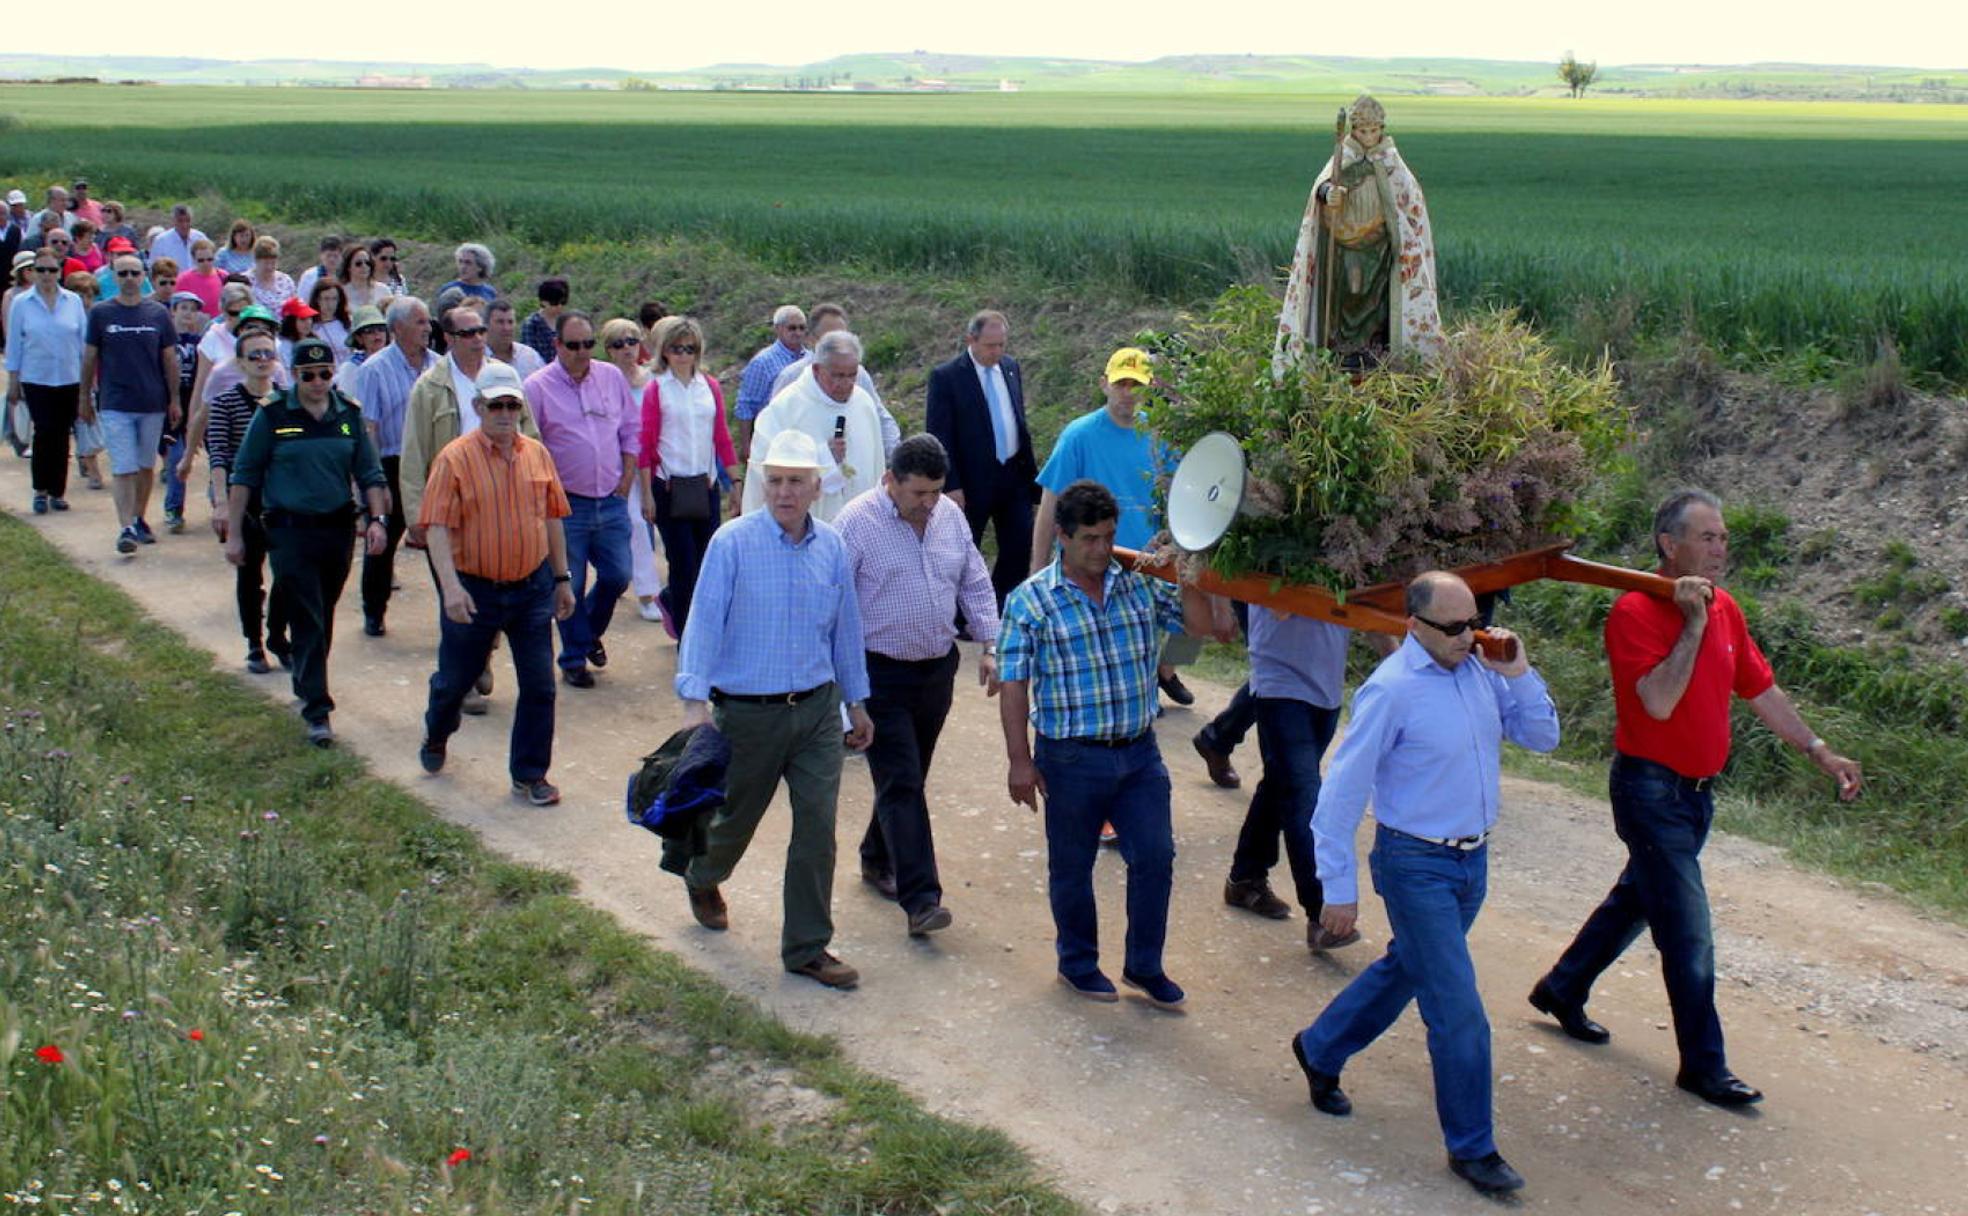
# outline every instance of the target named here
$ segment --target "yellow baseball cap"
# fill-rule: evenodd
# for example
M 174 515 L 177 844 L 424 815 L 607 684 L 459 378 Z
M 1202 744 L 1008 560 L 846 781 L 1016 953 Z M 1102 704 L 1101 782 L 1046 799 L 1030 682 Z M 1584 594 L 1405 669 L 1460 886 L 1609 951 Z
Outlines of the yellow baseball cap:
M 1150 356 L 1140 348 L 1124 347 L 1115 351 L 1106 364 L 1105 378 L 1110 382 L 1128 380 L 1145 385 L 1152 383 L 1153 377 Z

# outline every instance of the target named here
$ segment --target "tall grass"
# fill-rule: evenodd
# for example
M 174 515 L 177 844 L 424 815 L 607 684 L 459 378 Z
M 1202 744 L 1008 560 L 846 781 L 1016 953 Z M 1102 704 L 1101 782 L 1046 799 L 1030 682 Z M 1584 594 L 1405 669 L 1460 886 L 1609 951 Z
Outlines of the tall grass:
M 321 91 L 312 113 L 281 96 L 286 121 L 258 122 L 172 94 L 178 127 L 68 125 L 48 114 L 0 136 L 0 161 L 107 179 L 119 194 L 162 200 L 205 191 L 257 201 L 285 216 L 452 239 L 501 233 L 534 244 L 702 231 L 776 265 L 967 273 L 1012 265 L 1066 284 L 1089 282 L 1187 303 L 1287 262 L 1305 192 L 1323 153 L 1253 100 L 1254 126 L 1233 126 L 1235 105 L 1216 98 L 1202 127 L 1149 98 L 1135 122 L 1074 128 L 1049 111 L 1042 125 L 936 126 L 933 108 L 829 126 L 810 100 L 786 99 L 784 124 L 768 123 L 757 99 L 731 103 L 741 121 L 718 122 L 709 102 L 690 101 L 687 121 L 635 120 L 597 99 L 598 124 L 564 122 L 570 102 L 539 103 L 556 121 L 524 122 L 520 104 L 501 97 L 481 123 L 375 121 L 372 101 Z M 1452 305 L 1512 305 L 1546 326 L 1566 327 L 1584 305 L 1630 300 L 1632 324 L 1646 337 L 1696 336 L 1747 361 L 1810 349 L 1846 365 L 1867 363 L 1885 334 L 1912 373 L 1968 380 L 1968 255 L 1942 235 L 1968 225 L 1954 143 L 1913 128 L 1842 138 L 1848 119 L 1828 107 L 1820 136 L 1789 107 L 1758 137 L 1753 119 L 1718 128 L 1663 106 L 1586 133 L 1567 132 L 1541 109 L 1512 127 L 1508 111 L 1458 130 L 1449 111 L 1425 110 L 1433 129 L 1394 128 L 1434 210 L 1443 288 Z M 363 121 L 335 121 L 340 106 Z

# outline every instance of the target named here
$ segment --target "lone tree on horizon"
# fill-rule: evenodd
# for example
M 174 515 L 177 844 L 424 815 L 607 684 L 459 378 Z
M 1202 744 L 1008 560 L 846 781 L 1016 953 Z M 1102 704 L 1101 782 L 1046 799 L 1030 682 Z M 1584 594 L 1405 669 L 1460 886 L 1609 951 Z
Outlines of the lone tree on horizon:
M 1558 76 L 1569 87 L 1571 97 L 1575 99 L 1581 98 L 1589 86 L 1596 80 L 1597 70 L 1596 62 L 1582 64 L 1569 49 L 1564 55 L 1557 68 Z

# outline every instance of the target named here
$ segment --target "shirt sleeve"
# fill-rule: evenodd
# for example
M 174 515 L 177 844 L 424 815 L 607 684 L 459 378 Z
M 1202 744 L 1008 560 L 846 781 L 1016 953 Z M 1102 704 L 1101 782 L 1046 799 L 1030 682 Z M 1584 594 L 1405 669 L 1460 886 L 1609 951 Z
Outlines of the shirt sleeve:
M 998 663 L 1000 681 L 1028 681 L 1033 677 L 1036 657 L 1036 640 L 1034 630 L 1036 618 L 1032 601 L 1035 594 L 1028 584 L 1016 589 L 1007 597 L 998 633 Z
M 736 410 L 737 417 L 742 420 L 754 419 L 769 401 L 772 380 L 763 353 L 748 364 L 741 377 Z
M 674 687 L 679 698 L 689 701 L 708 701 L 711 690 L 711 670 L 716 658 L 730 608 L 737 542 L 729 524 L 712 536 L 701 567 L 679 651 Z
M 266 408 L 255 411 L 228 469 L 228 484 L 256 489 L 263 487 L 265 472 L 271 450 L 271 426 Z
M 460 507 L 459 483 L 454 462 L 441 452 L 431 464 L 428 477 L 419 502 L 419 510 L 414 522 L 423 527 L 441 526 L 450 529 L 458 529 L 463 522 Z
M 621 383 L 621 418 L 618 428 L 618 448 L 620 453 L 639 463 L 641 456 L 641 434 L 642 414 L 641 405 L 624 376 Z
M 88 309 L 85 322 L 85 345 L 100 348 L 104 321 L 98 307 Z
M 22 302 L 28 295 L 29 291 L 24 291 L 14 298 L 8 310 L 6 332 L 15 339 L 7 344 L 5 352 L 5 368 L 10 373 L 18 373 L 21 369 L 24 356 L 25 343 L 20 336 L 21 319 L 20 315 Z
M 1774 673 L 1768 661 L 1749 631 L 1739 607 L 1732 602 L 1731 624 L 1738 634 L 1736 650 L 1737 661 L 1733 684 L 1735 694 L 1745 700 L 1751 700 L 1768 691 L 1775 683 Z
M 1533 668 L 1516 677 L 1507 678 L 1493 671 L 1489 673 L 1495 685 L 1504 736 L 1512 742 L 1531 751 L 1543 753 L 1553 751 L 1560 741 L 1560 725 L 1556 709 L 1542 676 Z
M 843 700 L 848 703 L 865 701 L 870 690 L 863 630 L 859 609 L 858 594 L 844 544 L 841 544 L 839 561 L 840 571 L 837 611 L 832 646 L 832 658 L 836 681 L 840 688 Z
M 1146 576 L 1139 576 L 1147 579 L 1150 593 L 1153 599 L 1157 626 L 1162 631 L 1173 634 L 1185 633 L 1185 619 L 1180 590 L 1176 585 Z
M 1630 600 L 1624 595 L 1609 612 L 1604 632 L 1604 640 L 1614 689 L 1631 693 L 1642 678 L 1667 657 L 1674 644 L 1674 637 L 1662 635 L 1651 627 L 1644 615 L 1629 606 Z M 1629 596 L 1644 593 L 1630 592 Z
M 953 524 L 965 549 L 964 568 L 958 588 L 958 599 L 972 637 L 979 642 L 989 644 L 998 637 L 1000 627 L 993 584 L 980 552 L 969 540 L 967 525 Z
M 1354 845 L 1356 833 L 1373 790 L 1380 758 L 1398 728 L 1398 700 L 1385 685 L 1370 679 L 1356 693 L 1348 728 L 1322 784 L 1312 822 L 1317 872 L 1328 904 L 1357 904 L 1359 894 Z
M 1039 485 L 1057 494 L 1083 476 L 1081 452 L 1078 437 L 1080 432 L 1070 424 L 1061 433 L 1037 479 Z
M 381 465 L 377 450 L 359 411 L 352 411 L 357 413 L 357 425 L 353 428 L 355 444 L 353 456 L 352 474 L 357 484 L 364 489 L 387 488 L 388 479 Z

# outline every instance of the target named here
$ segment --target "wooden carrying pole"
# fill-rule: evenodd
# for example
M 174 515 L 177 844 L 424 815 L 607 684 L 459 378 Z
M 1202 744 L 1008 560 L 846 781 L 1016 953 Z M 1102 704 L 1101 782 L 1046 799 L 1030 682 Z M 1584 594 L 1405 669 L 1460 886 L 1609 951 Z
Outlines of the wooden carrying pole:
M 1321 298 L 1321 326 L 1318 345 L 1327 349 L 1335 349 L 1332 335 L 1333 287 L 1337 282 L 1337 269 L 1334 264 L 1336 241 L 1331 216 L 1324 212 L 1324 200 L 1319 200 L 1321 224 L 1325 232 L 1323 258 L 1313 279 Z M 1340 107 L 1335 124 L 1335 142 L 1327 180 L 1327 191 L 1339 184 L 1348 114 L 1346 108 Z
M 1287 584 L 1267 574 L 1226 576 L 1205 568 L 1193 584 L 1207 593 L 1364 631 L 1400 636 L 1407 632 L 1403 585 L 1389 582 L 1348 594 L 1344 602 L 1323 587 Z M 1545 578 L 1672 598 L 1674 581 L 1658 575 L 1588 561 L 1570 556 L 1568 543 L 1517 553 L 1498 561 L 1455 570 L 1477 595 Z M 1174 583 L 1180 581 L 1173 557 L 1149 558 L 1136 551 L 1116 547 L 1114 557 L 1137 571 Z M 1514 652 L 1513 644 L 1478 630 L 1476 644 L 1490 657 L 1507 662 Z

